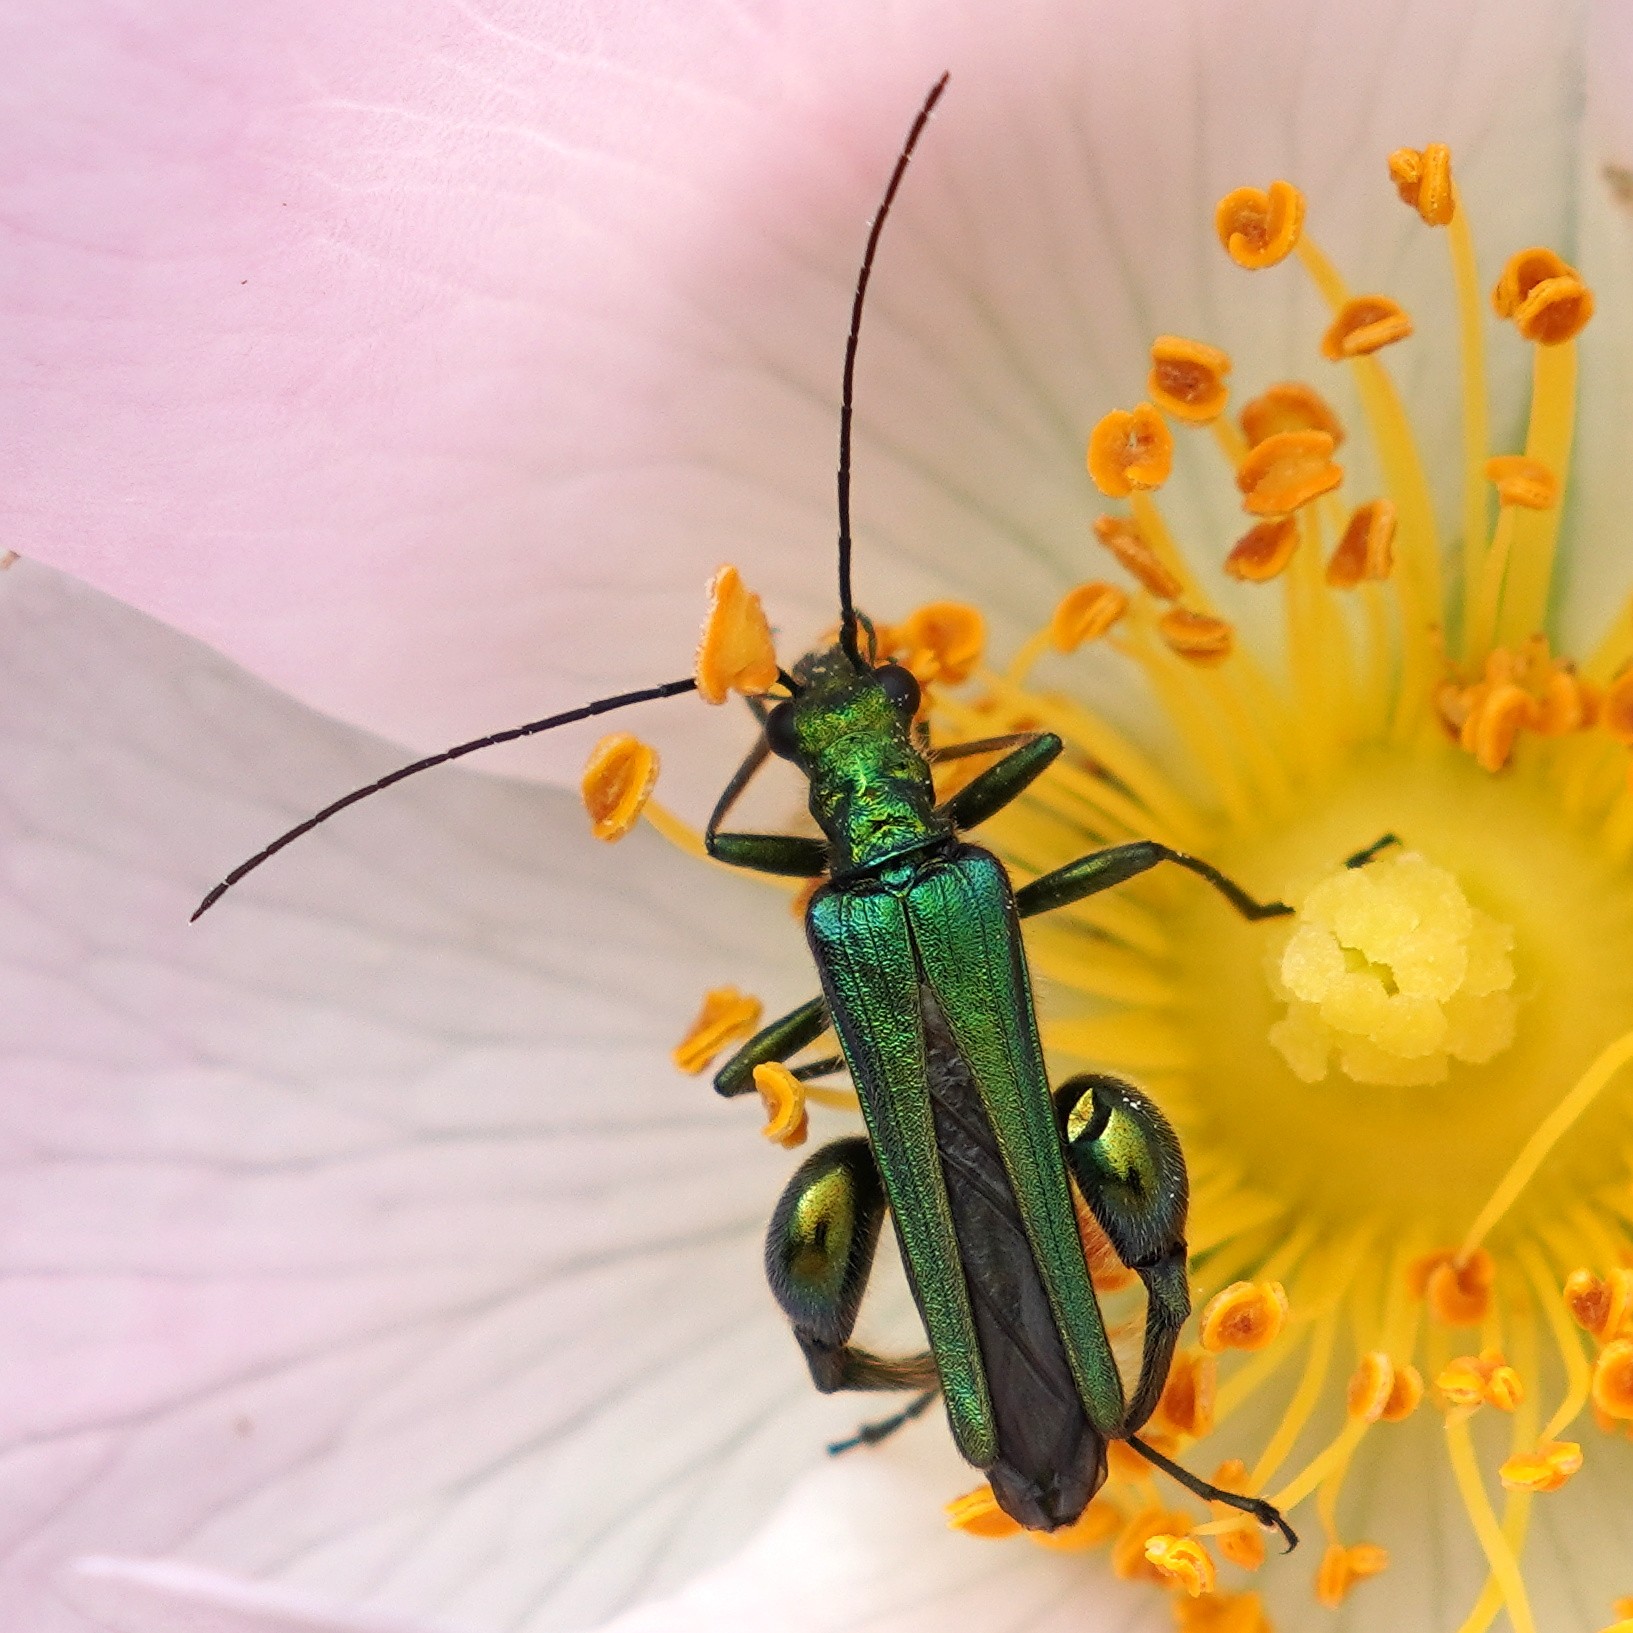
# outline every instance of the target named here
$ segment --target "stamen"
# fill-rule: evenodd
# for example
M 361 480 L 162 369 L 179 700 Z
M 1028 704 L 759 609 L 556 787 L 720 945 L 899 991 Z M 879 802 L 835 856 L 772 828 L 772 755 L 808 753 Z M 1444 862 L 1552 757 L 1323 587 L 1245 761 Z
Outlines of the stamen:
M 1633 1270 L 1616 1266 L 1604 1280 L 1587 1269 L 1574 1270 L 1566 1279 L 1563 1291 L 1564 1304 L 1577 1325 L 1596 1339 L 1604 1341 L 1618 1335 L 1633 1303 Z
M 1098 489 L 1108 497 L 1125 498 L 1137 490 L 1155 490 L 1166 481 L 1172 469 L 1173 439 L 1164 419 L 1150 403 L 1140 403 L 1132 411 L 1114 410 L 1102 418 L 1091 431 L 1087 451 L 1087 468 Z
M 1102 514 L 1094 519 L 1092 526 L 1096 538 L 1147 591 L 1160 600 L 1173 601 L 1179 597 L 1183 588 L 1181 581 L 1161 559 L 1136 522 L 1124 517 Z
M 1387 1550 L 1377 1544 L 1363 1543 L 1347 1547 L 1333 1542 L 1328 1548 L 1317 1571 L 1315 1593 L 1318 1603 L 1327 1608 L 1338 1608 L 1361 1581 L 1381 1573 L 1387 1568 L 1389 1561 Z
M 1244 582 L 1266 582 L 1280 575 L 1292 560 L 1299 544 L 1298 522 L 1292 516 L 1281 516 L 1257 524 L 1237 541 L 1223 563 L 1224 570 L 1228 576 Z
M 1203 1437 L 1212 1431 L 1217 1390 L 1217 1362 L 1211 1354 L 1190 1350 L 1180 1350 L 1174 1355 L 1169 1375 L 1152 1421 L 1161 1427 L 1194 1439 Z
M 777 684 L 780 673 L 768 623 L 759 597 L 747 590 L 736 568 L 727 564 L 718 571 L 709 587 L 709 605 L 695 663 L 698 694 L 709 704 L 722 705 L 733 690 L 746 695 L 761 695 Z
M 1086 642 L 1099 639 L 1124 617 L 1128 608 L 1128 597 L 1122 591 L 1109 584 L 1095 581 L 1078 585 L 1064 596 L 1058 604 L 1047 631 L 1047 639 L 1057 652 L 1068 655 Z
M 1380 581 L 1388 578 L 1394 566 L 1393 547 L 1396 529 L 1396 508 L 1388 499 L 1378 499 L 1362 505 L 1354 511 L 1341 539 L 1326 567 L 1326 583 L 1335 588 L 1351 588 L 1365 580 Z
M 1517 1559 L 1499 1524 L 1481 1480 L 1466 1415 L 1454 1412 L 1447 1417 L 1445 1429 L 1449 1456 L 1460 1497 L 1496 1582 L 1516 1633 L 1535 1633 L 1535 1626 Z
M 1559 345 L 1577 336 L 1591 318 L 1594 309 L 1593 296 L 1574 269 L 1551 250 L 1535 246 L 1511 256 L 1493 292 L 1493 307 L 1500 318 L 1513 320 L 1525 339 L 1544 345 Z
M 1252 515 L 1267 516 L 1285 515 L 1341 484 L 1344 470 L 1332 461 L 1335 442 L 1327 432 L 1310 430 L 1275 433 L 1254 446 L 1237 470 L 1236 483 L 1243 496 L 1243 508 Z
M 1291 381 L 1274 384 L 1242 407 L 1239 417 L 1244 435 L 1250 446 L 1254 446 L 1281 432 L 1317 430 L 1331 437 L 1334 448 L 1342 444 L 1345 434 L 1338 415 L 1313 387 L 1303 382 Z
M 1226 621 L 1217 617 L 1173 607 L 1157 620 L 1157 630 L 1168 647 L 1179 656 L 1193 663 L 1209 666 L 1221 663 L 1232 654 L 1234 639 L 1233 627 Z
M 1226 1350 L 1253 1351 L 1264 1349 L 1280 1335 L 1287 1317 L 1290 1303 L 1280 1282 L 1241 1282 L 1233 1283 L 1210 1300 L 1201 1317 L 1200 1340 L 1204 1349 L 1216 1353 Z
M 1505 1361 L 1499 1350 L 1484 1350 L 1477 1356 L 1460 1356 L 1444 1368 L 1435 1382 L 1449 1406 L 1473 1410 L 1484 1403 L 1511 1414 L 1525 1398 L 1524 1386 L 1517 1371 Z
M 633 828 L 656 785 L 659 763 L 656 751 L 629 733 L 607 735 L 597 744 L 587 762 L 581 780 L 581 796 L 592 823 L 592 836 L 609 843 L 619 840 Z
M 1196 1600 L 1178 1598 L 1174 1603 L 1177 1633 L 1273 1633 L 1272 1626 L 1257 1593 L 1204 1595 Z
M 1346 1408 L 1350 1418 L 1371 1424 L 1381 1419 L 1394 1394 L 1395 1370 L 1388 1354 L 1382 1351 L 1372 1351 L 1363 1355 L 1351 1377 L 1346 1394 Z
M 1204 343 L 1173 336 L 1160 336 L 1152 343 L 1148 392 L 1157 406 L 1173 416 L 1193 424 L 1208 424 L 1222 413 L 1229 397 L 1224 377 L 1231 371 L 1230 355 Z
M 1389 173 L 1403 201 L 1415 209 L 1426 224 L 1433 226 L 1445 226 L 1452 220 L 1455 209 L 1455 196 L 1452 181 L 1449 148 L 1443 144 L 1429 144 L 1423 151 L 1403 148 L 1392 153 L 1388 160 Z
M 1379 1415 L 1381 1422 L 1398 1422 L 1413 1414 L 1424 1395 L 1424 1379 L 1415 1365 L 1407 1364 L 1394 1369 L 1390 1393 Z
M 1150 1541 L 1163 1536 L 1180 1537 L 1192 1529 L 1191 1521 L 1185 1514 L 1154 1505 L 1142 1510 L 1131 1518 L 1113 1546 L 1111 1561 L 1114 1574 L 1124 1580 L 1159 1582 L 1163 1580 L 1161 1570 L 1147 1557 L 1146 1548 Z
M 1491 1255 L 1478 1247 L 1471 1247 L 1465 1252 L 1439 1251 L 1416 1260 L 1408 1270 L 1408 1282 L 1414 1296 L 1425 1299 L 1433 1318 L 1445 1326 L 1470 1326 L 1485 1320 L 1492 1310 L 1496 1267 Z
M 981 661 L 985 640 L 985 620 L 978 609 L 966 603 L 944 601 L 927 604 L 913 612 L 904 623 L 890 628 L 890 651 L 908 654 L 907 668 L 913 669 L 912 656 L 926 652 L 934 658 L 934 679 L 945 685 L 956 685 L 967 679 Z
M 1532 1452 L 1508 1458 L 1499 1468 L 1499 1479 L 1508 1490 L 1547 1493 L 1559 1490 L 1583 1465 L 1583 1453 L 1578 1443 L 1545 1440 Z
M 1223 197 L 1216 206 L 1215 225 L 1221 244 L 1238 266 L 1252 270 L 1267 268 L 1284 259 L 1298 244 L 1305 212 L 1305 201 L 1299 190 L 1284 180 L 1272 181 L 1268 193 L 1252 187 L 1237 188 Z
M 1201 1543 L 1191 1538 L 1160 1534 L 1148 1539 L 1145 1546 L 1145 1558 L 1163 1577 L 1172 1582 L 1194 1599 L 1205 1593 L 1213 1593 L 1218 1585 L 1214 1561 Z
M 1607 1344 L 1601 1352 L 1594 1367 L 1591 1398 L 1597 1410 L 1606 1417 L 1619 1422 L 1633 1421 L 1633 1339 L 1619 1338 Z
M 1560 482 L 1554 472 L 1540 462 L 1522 455 L 1493 456 L 1486 462 L 1485 472 L 1490 481 L 1497 487 L 1500 503 L 1535 510 L 1550 510 L 1559 500 Z
M 671 1055 L 677 1069 L 690 1075 L 700 1075 L 715 1057 L 727 1047 L 747 1039 L 758 1026 L 763 1010 L 761 1000 L 742 994 L 736 987 L 727 986 L 707 991 L 699 1013 Z
M 805 1085 L 785 1066 L 775 1061 L 754 1066 L 752 1077 L 767 1114 L 768 1122 L 761 1131 L 762 1137 L 788 1150 L 804 1144 L 809 1133 Z
M 1332 361 L 1346 360 L 1372 354 L 1385 346 L 1407 338 L 1413 333 L 1412 320 L 1402 307 L 1390 297 L 1379 295 L 1363 295 L 1347 300 L 1325 332 L 1320 343 L 1323 356 Z

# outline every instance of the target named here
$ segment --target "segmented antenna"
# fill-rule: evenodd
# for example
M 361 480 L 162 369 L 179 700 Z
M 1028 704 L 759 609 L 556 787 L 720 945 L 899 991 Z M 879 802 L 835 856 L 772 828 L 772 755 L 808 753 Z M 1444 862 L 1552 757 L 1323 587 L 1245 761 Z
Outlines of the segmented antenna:
M 917 143 L 950 78 L 945 72 L 931 88 L 907 135 L 869 233 L 856 285 L 844 360 L 837 483 L 838 507 L 838 569 L 841 617 L 840 641 L 843 649 L 857 669 L 865 666 L 859 647 L 857 613 L 853 602 L 851 574 L 852 541 L 850 511 L 850 487 L 854 372 L 865 295 L 882 230 Z
M 190 917 L 192 923 L 208 910 L 225 892 L 282 849 L 344 809 L 411 776 L 478 751 L 643 702 L 672 697 L 696 689 L 694 676 L 635 691 L 609 697 L 530 723 L 472 740 L 402 767 L 372 783 L 348 793 L 278 837 L 232 871 L 208 892 Z

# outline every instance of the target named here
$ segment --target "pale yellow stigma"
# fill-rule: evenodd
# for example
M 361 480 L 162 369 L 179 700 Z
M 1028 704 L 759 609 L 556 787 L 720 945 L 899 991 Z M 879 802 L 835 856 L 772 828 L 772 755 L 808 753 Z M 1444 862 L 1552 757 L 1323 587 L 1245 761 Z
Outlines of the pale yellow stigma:
M 1340 1069 L 1355 1082 L 1417 1086 L 1444 1080 L 1451 1061 L 1487 1061 L 1513 1042 L 1515 1023 L 1513 932 L 1471 905 L 1454 876 L 1412 852 L 1333 872 L 1307 893 L 1273 965 L 1272 985 L 1289 1010 L 1271 1030 L 1271 1040 L 1296 1075 L 1313 1084 L 1325 1078 L 1335 1051 Z

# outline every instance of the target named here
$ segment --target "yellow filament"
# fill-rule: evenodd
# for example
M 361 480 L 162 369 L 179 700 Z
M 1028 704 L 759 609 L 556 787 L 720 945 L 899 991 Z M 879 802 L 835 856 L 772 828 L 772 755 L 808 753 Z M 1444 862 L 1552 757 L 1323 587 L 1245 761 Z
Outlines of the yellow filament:
M 1216 442 L 1230 469 L 1234 472 L 1248 452 L 1248 444 L 1240 429 L 1226 416 L 1222 414 L 1209 423 Z
M 1590 1395 L 1592 1371 L 1583 1354 L 1580 1336 L 1570 1319 L 1562 1298 L 1558 1279 L 1552 1276 L 1536 1247 L 1527 1243 L 1519 1253 L 1537 1301 L 1549 1323 L 1558 1353 L 1566 1375 L 1566 1389 L 1563 1399 L 1543 1430 L 1540 1439 L 1546 1441 L 1556 1440 L 1582 1411 Z
M 1469 584 L 1464 634 L 1464 653 L 1466 664 L 1476 669 L 1496 642 L 1499 610 L 1512 556 L 1518 519 L 1524 512 L 1517 506 L 1502 506 L 1489 548 L 1484 554 L 1476 578 Z
M 666 840 L 685 855 L 698 860 L 709 860 L 701 833 L 655 800 L 648 800 L 641 815 Z
M 833 1109 L 854 1112 L 860 1112 L 860 1100 L 854 1091 L 806 1084 L 804 1088 L 804 1096 L 807 1102 L 818 1104 Z
M 1513 549 L 1504 591 L 1497 635 L 1498 644 L 1515 644 L 1542 628 L 1549 595 L 1561 508 L 1557 503 L 1544 510 L 1520 510 L 1516 516 Z M 1576 388 L 1576 342 L 1569 341 L 1553 346 L 1534 347 L 1531 409 L 1525 454 L 1543 463 L 1563 485 L 1567 477 L 1573 436 Z
M 1603 1050 L 1580 1079 L 1530 1137 L 1468 1231 L 1455 1258 L 1459 1267 L 1465 1264 L 1506 1211 L 1521 1194 L 1558 1140 L 1568 1131 L 1620 1069 L 1633 1058 L 1633 1032 L 1628 1032 Z
M 1330 1364 L 1338 1323 L 1337 1311 L 1329 1311 L 1315 1324 L 1305 1369 L 1284 1416 L 1253 1469 L 1249 1483 L 1249 1490 L 1260 1491 L 1275 1473 L 1290 1452 L 1321 1398 Z
M 1477 1536 L 1516 1633 L 1535 1633 L 1535 1626 L 1519 1565 L 1501 1528 L 1480 1477 L 1465 1412 L 1454 1411 L 1446 1418 L 1445 1433 L 1453 1474 L 1467 1515 Z
M 1489 443 L 1489 423 L 1483 348 L 1483 309 L 1473 240 L 1467 214 L 1456 197 L 1454 183 L 1454 206 L 1447 237 L 1456 293 L 1459 320 L 1464 452 L 1463 553 L 1465 596 L 1479 582 L 1488 535 L 1489 495 L 1484 469 Z
M 1047 626 L 1028 639 L 1018 651 L 1005 671 L 1005 679 L 1013 686 L 1022 686 L 1039 658 L 1049 651 L 1051 646 L 1050 630 Z

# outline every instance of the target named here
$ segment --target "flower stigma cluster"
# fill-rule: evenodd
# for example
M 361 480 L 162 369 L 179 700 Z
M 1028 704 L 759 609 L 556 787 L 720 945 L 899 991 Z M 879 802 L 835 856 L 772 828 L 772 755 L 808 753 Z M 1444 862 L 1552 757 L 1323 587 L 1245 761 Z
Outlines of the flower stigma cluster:
M 1445 246 L 1461 350 L 1462 453 L 1456 470 L 1428 469 L 1385 358 L 1424 321 L 1383 292 L 1354 293 L 1306 230 L 1306 200 L 1286 181 L 1230 192 L 1215 212 L 1221 251 L 1246 272 L 1311 278 L 1331 318 L 1309 341 L 1310 379 L 1259 379 L 1232 416 L 1230 381 L 1251 369 L 1203 339 L 1157 336 L 1143 399 L 1087 430 L 1087 472 L 1111 509 L 1084 508 L 1083 577 L 1003 668 L 987 664 L 979 612 L 946 602 L 875 630 L 878 652 L 914 670 L 937 746 L 1046 728 L 1068 744 L 1055 768 L 980 831 L 1020 884 L 1100 846 L 1147 837 L 1200 856 L 1298 912 L 1274 927 L 1244 923 L 1193 880 L 1148 876 L 1027 926 L 1054 1077 L 1087 1067 L 1133 1078 L 1158 1100 L 1180 1134 L 1192 1175 L 1191 1272 L 1196 1313 L 1146 1437 L 1225 1487 L 1307 1514 L 1314 1555 L 1285 1563 L 1320 1605 L 1338 1606 L 1390 1568 L 1386 1548 L 1346 1529 L 1346 1483 L 1385 1436 L 1432 1436 L 1448 1469 L 1485 1572 L 1458 1631 L 1538 1626 L 1524 1563 L 1530 1512 L 1633 1429 L 1633 601 L 1588 652 L 1561 657 L 1547 615 L 1572 447 L 1578 343 L 1594 301 L 1577 272 L 1549 249 L 1510 245 L 1492 300 L 1504 344 L 1531 348 L 1530 411 L 1522 448 L 1492 447 L 1475 247 L 1444 146 L 1390 155 L 1387 178 Z M 1029 1540 L 1048 1549 L 1107 1549 L 1112 1571 L 1169 1593 L 1180 1630 L 1270 1633 L 1273 1609 L 1250 1585 L 1267 1554 L 1259 1528 L 1234 1510 L 1209 1514 L 1156 1488 L 1150 1467 L 1114 1441 L 1107 1486 L 1072 1527 Z M 1234 487 L 1244 517 L 1237 537 L 1179 539 L 1159 498 L 1177 458 L 1194 458 Z M 1162 726 L 1140 741 L 1076 699 L 1067 660 L 1125 670 Z M 1083 1245 L 1122 1342 L 1137 1353 L 1140 1307 L 1127 1272 L 1081 1207 Z M 855 1096 L 802 1081 L 795 1070 L 758 1083 L 778 1143 L 804 1138 L 807 1102 L 854 1110 Z M 718 993 L 683 1050 L 690 1071 L 754 1027 L 756 1008 Z M 585 794 L 600 824 L 650 795 L 653 769 L 624 750 L 606 755 L 624 781 Z M 1274 599 L 1278 640 L 1249 640 L 1206 585 Z M 983 1487 L 949 1505 L 949 1523 L 977 1537 L 1018 1532 Z M 764 692 L 776 662 L 736 625 L 720 667 Z M 1378 488 L 1359 492 L 1341 458 L 1351 437 L 1368 442 Z M 1432 493 L 1443 483 L 1457 499 L 1459 543 L 1444 553 Z M 1346 370 L 1360 416 L 1346 424 L 1320 377 Z M 943 798 L 982 767 L 974 756 L 936 767 Z M 697 837 L 648 799 L 646 817 L 695 855 Z M 1506 1422 L 1501 1455 L 1476 1419 Z

